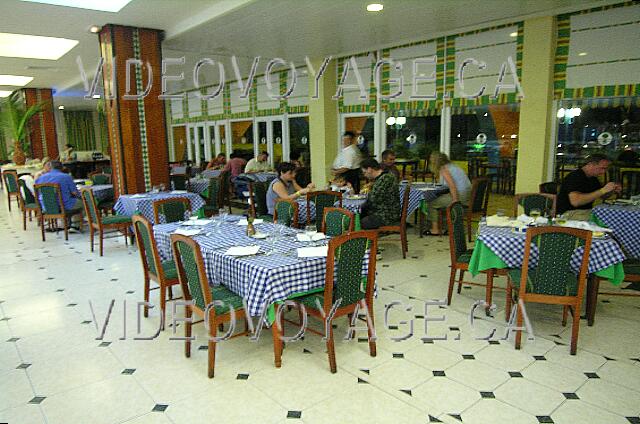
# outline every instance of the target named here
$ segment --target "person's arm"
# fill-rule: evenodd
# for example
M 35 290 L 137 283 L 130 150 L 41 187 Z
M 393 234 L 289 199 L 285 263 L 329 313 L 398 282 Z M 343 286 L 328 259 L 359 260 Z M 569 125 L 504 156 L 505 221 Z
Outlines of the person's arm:
M 248 173 L 253 173 L 257 172 L 256 166 L 255 165 L 256 161 L 252 159 L 246 164 L 245 171 L 243 172 Z
M 570 202 L 573 207 L 577 208 L 584 205 L 591 203 L 600 198 L 605 198 L 609 196 L 614 192 L 618 190 L 618 184 L 613 182 L 609 182 L 603 187 L 595 191 L 588 193 L 584 193 L 576 191 L 571 191 L 568 196 Z
M 295 193 L 289 194 L 286 189 L 282 182 L 279 181 L 273 185 L 273 189 L 280 199 L 294 200 L 310 191 L 309 189 L 301 189 L 295 182 L 294 185 L 297 191 Z
M 456 202 L 459 200 L 458 197 L 458 193 L 457 188 L 453 179 L 450 173 L 447 169 L 443 167 L 443 168 L 440 169 L 440 174 L 444 179 L 449 189 L 452 198 L 452 202 Z

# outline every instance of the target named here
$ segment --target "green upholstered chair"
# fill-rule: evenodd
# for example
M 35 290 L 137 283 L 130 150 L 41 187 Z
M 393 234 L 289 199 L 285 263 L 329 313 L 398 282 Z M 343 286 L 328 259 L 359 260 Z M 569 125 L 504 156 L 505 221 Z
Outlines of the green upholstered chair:
M 562 325 L 566 325 L 567 313 L 571 310 L 573 316 L 572 333 L 570 353 L 576 355 L 580 316 L 580 311 L 585 291 L 591 245 L 592 232 L 571 228 L 553 226 L 532 228 L 527 231 L 522 268 L 508 270 L 508 280 L 505 316 L 509 319 L 512 302 L 517 302 L 519 298 L 525 302 L 530 302 L 563 305 Z M 583 248 L 581 266 L 577 276 L 571 268 L 570 262 L 575 250 L 579 247 Z M 531 252 L 534 245 L 536 249 L 538 260 L 534 267 L 531 263 Z M 522 328 L 523 318 L 522 310 L 518 307 L 517 318 L 517 326 Z M 515 342 L 516 349 L 520 349 L 521 339 L 521 331 L 517 331 Z
M 274 212 L 274 222 L 290 227 L 297 228 L 298 226 L 298 203 L 294 201 L 286 199 L 280 199 L 276 201 Z
M 455 202 L 447 207 L 446 212 L 450 251 L 451 267 L 447 301 L 450 306 L 453 293 L 453 289 L 456 282 L 456 276 L 459 271 L 457 294 L 461 293 L 462 284 L 484 286 L 474 282 L 464 281 L 464 274 L 468 269 L 473 250 L 467 248 L 467 238 L 465 232 L 465 223 L 464 223 L 466 212 L 463 206 L 460 202 Z M 491 305 L 492 300 L 493 282 L 494 276 L 498 271 L 491 269 L 483 272 L 487 274 L 485 300 L 488 305 Z M 486 307 L 486 313 L 489 314 L 489 307 Z M 504 270 L 499 272 L 504 275 Z
M 160 289 L 160 305 L 162 317 L 162 328 L 164 330 L 166 302 L 173 299 L 172 286 L 179 284 L 176 266 L 174 260 L 161 261 L 154 236 L 152 225 L 143 215 L 135 215 L 131 217 L 142 262 L 144 279 L 144 298 L 145 302 L 149 302 L 150 289 L 150 280 L 155 281 L 158 285 L 155 289 Z M 144 312 L 144 316 L 148 318 L 148 308 L 145 304 Z
M 222 171 L 218 177 L 221 182 L 220 192 L 221 190 L 221 203 L 219 207 L 222 208 L 226 205 L 229 209 L 229 213 L 233 213 L 231 207 L 230 197 L 232 192 L 231 187 L 231 174 L 229 170 L 225 171 Z
M 183 221 L 189 217 L 187 216 L 191 211 L 191 207 L 190 200 L 186 198 L 169 198 L 154 201 L 153 204 L 154 222 L 157 224 L 164 223 L 169 223 Z
M 209 178 L 209 182 L 207 192 L 207 197 L 205 198 L 205 202 L 204 210 L 206 215 L 209 216 L 217 214 L 223 203 L 223 194 L 221 190 L 222 186 L 222 180 L 218 177 L 214 178 Z
M 250 214 L 255 217 L 269 221 L 273 221 L 273 217 L 268 212 L 266 197 L 270 182 L 264 182 L 256 181 L 249 183 L 249 190 L 252 201 L 250 205 Z
M 223 286 L 210 286 L 199 245 L 192 239 L 183 235 L 172 234 L 171 239 L 173 254 L 176 260 L 178 277 L 181 285 L 185 300 L 193 302 L 186 306 L 185 337 L 185 357 L 191 357 L 191 347 L 192 323 L 188 319 L 195 315 L 208 323 L 208 377 L 213 379 L 215 367 L 216 341 L 212 338 L 216 337 L 219 325 L 234 319 L 241 319 L 246 317 L 243 305 L 242 298 Z M 234 337 L 247 334 L 246 330 L 230 337 Z M 233 308 L 234 314 L 229 311 Z
M 7 170 L 2 172 L 2 175 L 7 195 L 8 205 L 9 211 L 11 211 L 11 199 L 15 198 L 19 205 L 19 195 L 18 176 L 16 170 Z
M 310 316 L 323 321 L 324 327 L 329 329 L 326 342 L 331 373 L 335 373 L 337 368 L 334 345 L 334 335 L 332 329 L 332 320 L 346 315 L 350 317 L 358 311 L 362 312 L 366 308 L 369 317 L 367 321 L 370 355 L 376 357 L 376 344 L 372 336 L 375 332 L 374 327 L 373 297 L 376 265 L 377 237 L 377 231 L 358 231 L 333 238 L 329 241 L 326 268 L 324 292 L 316 292 L 291 299 L 304 305 L 307 312 Z M 274 340 L 277 345 L 275 350 L 277 357 L 275 363 L 279 363 L 282 350 L 280 338 L 274 336 Z M 368 256 L 368 271 L 365 283 L 362 275 L 363 265 Z M 340 299 L 340 303 L 334 315 L 329 314 L 334 304 Z M 279 321 L 273 324 L 284 333 L 284 326 Z
M 490 194 L 491 180 L 487 177 L 477 177 L 472 180 L 472 185 L 468 204 L 464 206 L 466 211 L 467 231 L 468 241 L 471 242 L 471 225 L 472 221 L 479 220 L 482 216 L 486 216 Z
M 188 190 L 189 178 L 187 174 L 175 174 L 170 176 L 170 180 L 172 187 L 173 190 Z
M 518 216 L 518 206 L 522 207 L 526 215 L 530 215 L 531 209 L 538 209 L 542 216 L 554 217 L 556 212 L 556 195 L 544 193 L 521 193 L 515 195 L 513 216 Z
M 324 216 L 323 212 L 325 207 L 335 207 L 336 202 L 340 205 L 337 207 L 342 207 L 342 193 L 333 191 L 313 191 L 306 194 L 307 220 L 307 224 L 310 224 L 312 221 L 318 224 L 321 223 Z M 311 202 L 313 202 L 315 206 L 315 216 L 311 216 L 310 209 L 311 211 Z
M 24 180 L 19 179 L 18 182 L 19 187 L 18 194 L 19 205 L 23 215 L 23 229 L 26 231 L 27 214 L 30 222 L 32 219 L 32 212 L 38 217 L 39 211 L 40 210 L 36 202 L 34 195 L 26 184 Z
M 552 194 L 556 195 L 559 193 L 560 183 L 553 181 L 552 182 L 548 182 L 542 183 L 539 185 L 539 192 L 542 193 Z
M 67 210 L 64 205 L 59 184 L 55 183 L 49 183 L 45 184 L 35 184 L 34 186 L 36 199 L 41 199 L 41 201 L 36 203 L 39 209 L 39 214 L 41 227 L 42 239 L 45 242 L 45 222 L 49 222 L 51 226 L 55 225 L 54 229 L 57 228 L 56 222 L 59 218 L 63 221 L 64 227 L 65 240 L 68 240 L 68 232 L 72 216 L 79 214 L 82 218 L 83 208 L 80 207 Z M 80 231 L 82 229 L 82 219 L 79 220 Z
M 99 248 L 100 256 L 103 256 L 103 242 L 106 234 L 123 232 L 125 240 L 125 245 L 128 245 L 129 228 L 132 223 L 131 216 L 121 215 L 114 215 L 102 217 L 91 188 L 82 188 L 81 194 L 90 230 L 90 246 L 92 253 L 94 250 L 94 235 L 97 231 L 99 235 Z
M 336 237 L 353 231 L 355 222 L 354 215 L 353 213 L 343 208 L 328 207 L 324 209 L 324 217 L 322 221 L 322 232 L 329 237 Z
M 103 173 L 97 172 L 95 172 L 88 175 L 90 179 L 94 185 L 101 185 L 110 184 L 111 182 L 111 176 L 112 175 Z
M 411 187 L 409 183 L 405 188 L 401 206 L 400 222 L 393 225 L 382 226 L 377 229 L 378 233 L 398 233 L 400 236 L 401 248 L 404 260 L 405 259 L 408 251 L 407 227 L 408 206 Z

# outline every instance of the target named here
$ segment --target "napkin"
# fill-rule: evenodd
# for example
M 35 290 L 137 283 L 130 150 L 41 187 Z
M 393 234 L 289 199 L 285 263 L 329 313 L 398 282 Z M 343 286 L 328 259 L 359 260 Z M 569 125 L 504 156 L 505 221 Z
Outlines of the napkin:
M 303 242 L 316 241 L 325 239 L 325 234 L 320 232 L 318 232 L 310 236 L 304 233 L 300 233 L 296 234 L 296 237 L 298 241 Z
M 594 232 L 612 232 L 612 230 L 608 228 L 601 227 L 593 223 L 585 221 L 572 220 L 568 220 L 565 224 L 561 225 L 564 227 L 574 228 L 593 231 Z
M 258 253 L 260 248 L 258 245 L 252 245 L 250 246 L 235 246 L 231 247 L 226 251 L 225 255 L 236 256 L 243 256 L 254 255 Z
M 510 218 L 505 216 L 491 215 L 493 216 L 488 216 L 486 219 L 486 224 L 487 226 L 496 227 L 508 227 L 512 226 Z
M 326 257 L 328 252 L 328 246 L 319 246 L 317 247 L 305 247 L 297 249 L 297 254 L 299 258 L 322 257 Z
M 191 236 L 196 235 L 200 233 L 200 229 L 187 229 L 179 228 L 174 231 L 174 234 L 179 234 L 187 236 Z
M 137 193 L 139 194 L 135 194 L 131 195 L 131 198 L 140 198 L 145 197 L 148 195 L 145 193 Z
M 248 225 L 248 222 L 246 218 L 245 218 L 238 221 L 237 225 L 241 226 L 245 226 Z M 254 219 L 253 225 L 261 224 L 265 221 L 262 219 Z
M 182 226 L 203 226 L 207 225 L 211 223 L 211 220 L 207 219 L 197 219 L 195 220 L 188 220 L 181 223 Z
M 171 193 L 174 194 L 183 194 L 187 193 L 187 190 L 172 190 Z

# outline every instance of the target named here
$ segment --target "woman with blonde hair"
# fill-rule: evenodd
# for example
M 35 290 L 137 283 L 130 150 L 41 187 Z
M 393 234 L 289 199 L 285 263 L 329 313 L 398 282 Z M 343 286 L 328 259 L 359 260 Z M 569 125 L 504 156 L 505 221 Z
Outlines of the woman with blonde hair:
M 451 162 L 449 158 L 445 153 L 439 152 L 433 152 L 429 157 L 430 168 L 435 174 L 439 176 L 439 182 L 448 188 L 449 192 L 441 195 L 434 200 L 427 203 L 428 210 L 427 219 L 431 224 L 431 228 L 428 234 L 439 235 L 441 232 L 439 227 L 438 210 L 445 208 L 450 204 L 457 201 L 464 203 L 468 202 L 471 188 L 471 183 L 468 177 L 461 168 Z

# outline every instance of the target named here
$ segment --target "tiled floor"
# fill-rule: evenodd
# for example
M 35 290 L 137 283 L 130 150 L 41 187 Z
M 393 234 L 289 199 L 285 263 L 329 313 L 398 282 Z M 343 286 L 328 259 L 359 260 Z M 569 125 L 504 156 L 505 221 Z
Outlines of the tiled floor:
M 41 243 L 35 222 L 24 233 L 18 213 L 1 206 L 0 217 L 0 422 L 15 424 L 47 423 L 51 424 L 178 423 L 269 423 L 292 422 L 321 423 L 547 423 L 640 423 L 640 299 L 600 296 L 595 326 L 581 325 L 578 355 L 568 355 L 569 328 L 560 326 L 560 309 L 542 305 L 528 306 L 536 338 L 517 352 L 509 340 L 475 340 L 496 326 L 500 337 L 504 332 L 504 291 L 495 290 L 496 318 L 485 318 L 479 313 L 472 329 L 468 315 L 475 300 L 485 297 L 482 287 L 464 288 L 461 295 L 455 294 L 450 308 L 430 305 L 425 313 L 424 301 L 445 297 L 448 278 L 448 241 L 444 238 L 410 236 L 410 257 L 403 261 L 396 242 L 383 242 L 378 271 L 379 288 L 375 308 L 378 338 L 376 358 L 370 358 L 364 332 L 350 342 L 337 341 L 338 374 L 330 374 L 322 339 L 311 334 L 285 348 L 282 369 L 274 368 L 270 331 L 264 331 L 258 343 L 238 337 L 219 345 L 215 380 L 206 377 L 206 353 L 203 326 L 196 326 L 197 341 L 191 359 L 184 358 L 182 341 L 172 341 L 171 327 L 153 340 L 136 340 L 136 301 L 142 300 L 142 279 L 138 253 L 121 239 L 107 241 L 104 258 L 89 252 L 87 234 L 72 234 L 66 243 L 61 235 L 49 234 L 47 242 Z M 94 318 L 103 323 L 111 300 L 116 300 L 104 340 L 97 340 Z M 157 330 L 158 312 L 141 321 L 141 335 L 150 337 Z M 446 321 L 428 321 L 427 332 L 432 337 L 448 334 L 449 339 L 424 344 L 425 318 L 446 316 Z M 395 307 L 388 315 L 389 326 L 385 326 L 385 305 L 398 300 L 407 308 Z M 399 342 L 390 339 L 407 334 L 412 318 L 414 336 Z M 335 334 L 345 335 L 345 322 L 340 322 Z

